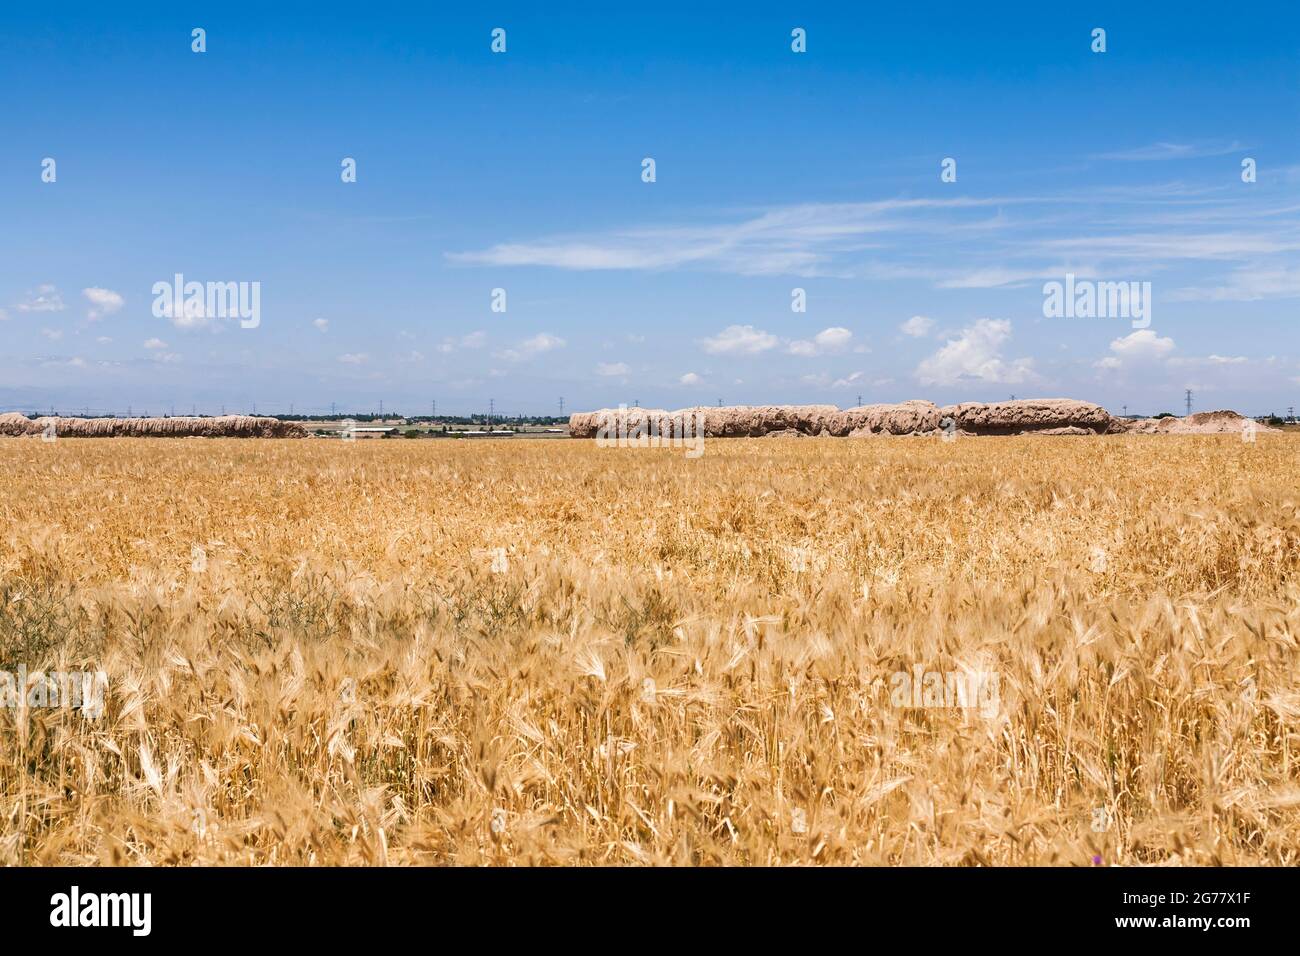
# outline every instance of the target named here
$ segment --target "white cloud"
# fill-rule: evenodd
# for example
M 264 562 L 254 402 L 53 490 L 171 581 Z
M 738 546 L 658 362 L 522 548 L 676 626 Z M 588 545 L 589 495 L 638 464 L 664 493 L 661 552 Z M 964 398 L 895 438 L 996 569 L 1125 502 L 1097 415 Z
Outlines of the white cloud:
M 105 336 L 100 336 L 96 338 L 96 342 L 101 345 L 106 344 L 110 344 L 113 340 L 111 337 Z
M 338 361 L 345 364 L 359 365 L 367 362 L 369 359 L 368 353 L 344 353 L 338 357 Z
M 95 321 L 106 315 L 116 312 L 124 306 L 124 298 L 118 293 L 108 289 L 96 287 L 90 287 L 82 290 L 83 296 L 92 304 L 87 313 L 87 318 L 91 321 Z
M 330 324 L 328 319 L 323 318 L 316 318 L 312 323 L 315 328 L 322 332 L 324 332 L 328 330 Z
M 55 286 L 51 284 L 42 284 L 33 292 L 29 291 L 26 300 L 16 306 L 17 310 L 21 312 L 50 312 L 63 310 L 65 306 L 60 294 Z
M 1185 357 L 1169 358 L 1167 365 L 1181 367 L 1213 367 L 1236 366 L 1246 364 L 1251 360 L 1244 356 L 1223 356 L 1214 354 L 1204 357 Z
M 173 300 L 168 296 L 160 305 L 161 317 L 168 319 L 176 328 L 184 330 L 202 329 L 209 325 L 209 318 L 206 314 L 205 303 L 196 297 L 183 300 L 182 309 L 180 315 L 174 315 Z
M 933 320 L 927 317 L 919 315 L 914 315 L 899 326 L 900 331 L 909 336 L 919 338 L 928 335 L 934 325 Z
M 1174 350 L 1175 344 L 1172 338 L 1159 336 L 1153 329 L 1143 329 L 1134 332 L 1127 336 L 1113 340 L 1110 344 L 1110 350 L 1121 363 L 1156 361 L 1165 357 Z M 1103 367 L 1114 367 L 1112 364 Z
M 697 374 L 693 372 L 688 372 L 679 377 L 679 383 L 686 386 L 694 386 L 703 384 L 703 379 Z
M 551 334 L 543 332 L 523 341 L 519 346 L 519 350 L 526 355 L 541 354 L 565 346 L 565 340 Z
M 60 340 L 64 334 L 62 330 L 47 328 L 42 328 L 41 333 L 43 336 L 52 341 Z
M 863 375 L 862 371 L 856 371 L 846 376 L 838 379 L 832 383 L 832 388 L 849 388 L 858 384 Z
M 838 327 L 830 327 L 820 332 L 810 340 L 796 340 L 790 343 L 787 349 L 789 354 L 804 357 L 812 357 L 828 353 L 838 352 L 846 346 L 852 338 L 852 332 L 846 328 Z
M 147 340 L 143 343 L 143 348 L 151 350 L 164 350 L 168 348 L 167 343 L 160 339 L 155 337 Z
M 522 361 L 553 350 L 565 347 L 565 340 L 552 334 L 543 332 L 521 342 L 514 348 L 495 353 L 495 357 L 510 361 Z
M 814 342 L 821 350 L 828 351 L 844 348 L 852 338 L 852 331 L 842 327 L 830 327 L 814 336 Z
M 774 348 L 778 343 L 777 337 L 766 332 L 756 329 L 751 325 L 731 325 L 715 336 L 700 341 L 706 351 L 713 354 L 757 354 Z
M 612 377 L 626 375 L 629 371 L 629 367 L 623 362 L 615 363 L 597 363 L 596 372 L 599 376 Z
M 999 347 L 1010 337 L 1012 326 L 1009 320 L 982 319 L 962 330 L 956 338 L 950 338 L 939 351 L 923 360 L 916 369 L 917 380 L 924 385 L 953 385 L 974 381 L 989 383 L 1015 384 L 1034 380 L 1033 361 L 1027 357 L 1008 361 L 1001 357 Z

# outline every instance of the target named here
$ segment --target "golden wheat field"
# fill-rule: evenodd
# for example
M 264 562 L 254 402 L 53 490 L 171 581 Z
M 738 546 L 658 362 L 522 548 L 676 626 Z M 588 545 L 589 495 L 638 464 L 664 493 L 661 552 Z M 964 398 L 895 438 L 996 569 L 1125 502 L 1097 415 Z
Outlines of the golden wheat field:
M 103 716 L 16 701 L 0 710 L 0 862 L 8 864 L 364 864 L 985 865 L 1294 864 L 1300 860 L 1300 435 L 1244 443 L 1235 437 L 715 440 L 697 461 L 677 450 L 596 448 L 593 442 L 120 440 L 0 440 L 0 669 L 103 670 L 109 676 Z M 891 674 L 920 672 L 996 674 L 997 707 L 917 706 L 891 698 Z

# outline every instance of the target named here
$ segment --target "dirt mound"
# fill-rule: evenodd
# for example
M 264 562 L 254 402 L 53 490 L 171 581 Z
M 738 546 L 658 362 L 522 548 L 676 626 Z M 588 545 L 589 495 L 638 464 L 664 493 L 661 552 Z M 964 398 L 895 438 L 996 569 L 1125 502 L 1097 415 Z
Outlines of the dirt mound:
M 600 437 L 603 429 L 604 437 L 615 438 L 619 435 L 653 434 L 671 436 L 676 435 L 674 412 L 662 409 L 627 408 L 623 409 L 604 409 L 594 412 L 571 414 L 569 429 L 571 437 L 593 438 Z
M 603 424 L 611 438 L 617 428 L 632 430 L 633 435 L 638 428 L 653 427 L 660 435 L 677 435 L 680 428 L 689 433 L 693 428 L 698 416 L 702 416 L 705 437 L 761 437 L 773 432 L 794 431 L 808 435 L 819 435 L 826 429 L 828 420 L 839 410 L 833 405 L 810 405 L 806 406 L 699 406 L 675 410 L 630 408 L 622 409 L 603 409 L 593 412 L 574 413 L 570 418 L 569 431 L 571 437 L 597 438 Z
M 826 429 L 829 418 L 839 411 L 834 405 L 804 405 L 782 406 L 768 405 L 764 406 L 699 407 L 682 410 L 685 415 L 703 411 L 706 437 L 760 437 L 772 431 L 794 430 L 810 435 L 819 435 Z
M 1167 417 L 1155 419 L 1142 419 L 1129 422 L 1124 426 L 1127 432 L 1145 434 L 1241 434 L 1245 429 L 1253 427 L 1255 433 L 1274 433 L 1281 430 L 1254 421 L 1231 410 L 1216 410 L 1196 413 L 1183 417 Z
M 757 437 L 773 434 L 791 434 L 860 437 L 876 435 L 929 435 L 943 430 L 950 419 L 958 433 L 966 435 L 1033 435 L 1055 436 L 1129 433 L 1146 434 L 1239 434 L 1252 421 L 1231 410 L 1200 412 L 1184 418 L 1129 420 L 1116 418 L 1100 405 L 1072 399 L 1048 398 L 985 403 L 969 402 L 941 407 L 925 400 L 858 406 L 842 410 L 830 405 L 698 407 L 676 410 L 608 409 L 571 415 L 570 434 L 574 437 L 595 437 L 602 421 L 616 422 L 621 414 L 630 426 L 653 419 L 660 420 L 660 435 L 675 434 L 665 422 L 693 422 L 695 414 L 703 415 L 706 437 Z M 1252 426 L 1261 434 L 1279 430 L 1256 423 Z M 0 435 L 8 427 L 5 416 L 0 416 Z
M 938 408 L 932 402 L 921 400 L 911 400 L 898 404 L 876 404 L 853 407 L 830 415 L 829 430 L 832 435 L 839 436 L 861 437 L 879 434 L 897 435 L 927 433 L 937 430 L 940 426 L 941 418 Z
M 1116 430 L 1115 421 L 1107 410 L 1096 404 L 1070 399 L 1045 399 L 1015 400 L 992 403 L 961 403 L 940 408 L 941 418 L 952 418 L 959 432 L 977 435 L 1056 434 L 1101 434 Z
M 305 438 L 309 434 L 300 424 L 281 421 L 275 418 L 233 415 L 207 418 L 195 417 L 105 419 L 70 418 L 45 416 L 32 420 L 18 413 L 0 414 L 0 435 L 40 435 L 52 423 L 56 438 L 97 437 L 174 437 Z
M 22 436 L 30 433 L 31 420 L 19 413 L 0 413 L 0 435 L 7 436 Z

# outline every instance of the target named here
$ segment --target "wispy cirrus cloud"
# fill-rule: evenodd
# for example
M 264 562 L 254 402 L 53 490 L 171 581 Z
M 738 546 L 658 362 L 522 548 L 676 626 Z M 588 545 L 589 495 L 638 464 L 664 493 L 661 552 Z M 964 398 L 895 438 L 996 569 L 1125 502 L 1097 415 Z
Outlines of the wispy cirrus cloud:
M 1161 142 L 1123 150 L 1093 154 L 1090 159 L 1130 162 L 1141 162 L 1179 160 L 1225 155 L 1251 148 L 1235 141 L 1229 144 L 1223 143 L 1179 143 Z
M 1225 271 L 1202 270 L 1204 291 L 1181 293 L 1187 297 L 1230 299 L 1289 295 L 1290 284 L 1274 260 L 1300 252 L 1300 205 L 1265 188 L 1235 184 L 1229 179 L 1211 187 L 1178 182 L 1077 193 L 981 198 L 899 198 L 856 203 L 805 203 L 770 207 L 757 213 L 711 213 L 713 222 L 617 228 L 579 235 L 557 235 L 446 254 L 449 262 L 463 265 L 536 266 L 570 270 L 712 271 L 748 276 L 781 275 L 924 284 L 945 290 L 1021 289 L 1067 273 L 1101 280 L 1121 271 L 1148 275 L 1207 262 Z M 1136 155 L 1187 155 L 1230 148 L 1164 144 Z M 1226 269 L 1254 269 L 1255 282 L 1245 273 L 1234 281 Z
M 932 218 L 935 212 L 979 209 L 1019 201 L 960 197 L 949 199 L 895 199 L 857 203 L 811 203 L 774 207 L 760 213 L 716 224 L 655 226 L 614 229 L 598 235 L 544 237 L 533 241 L 500 243 L 483 250 L 446 254 L 448 261 L 461 265 L 540 266 L 573 270 L 667 270 L 691 267 L 712 269 L 746 275 L 814 275 L 832 272 L 841 255 L 878 244 L 882 235 L 895 232 L 944 228 Z
M 1171 231 L 1167 233 L 1136 233 L 1083 236 L 1046 240 L 1041 245 L 1055 254 L 1066 254 L 1097 260 L 1164 261 L 1184 260 L 1219 261 L 1249 260 L 1256 257 L 1300 250 L 1300 235 L 1292 230 L 1280 231 L 1258 230 L 1192 234 Z
M 1300 269 L 1279 265 L 1275 267 L 1251 267 L 1238 269 L 1231 273 L 1223 283 L 1210 285 L 1181 287 L 1172 292 L 1170 298 L 1176 301 L 1229 301 L 1244 302 L 1271 299 L 1284 299 L 1300 297 Z

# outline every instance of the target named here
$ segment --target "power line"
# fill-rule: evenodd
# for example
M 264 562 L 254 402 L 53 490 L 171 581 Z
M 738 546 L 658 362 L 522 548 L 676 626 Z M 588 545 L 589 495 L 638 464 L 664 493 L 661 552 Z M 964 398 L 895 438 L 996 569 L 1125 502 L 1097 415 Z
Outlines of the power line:
M 1191 415 L 1192 399 L 1192 390 L 1189 388 L 1185 390 L 1185 396 L 1186 412 L 1189 417 Z

